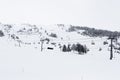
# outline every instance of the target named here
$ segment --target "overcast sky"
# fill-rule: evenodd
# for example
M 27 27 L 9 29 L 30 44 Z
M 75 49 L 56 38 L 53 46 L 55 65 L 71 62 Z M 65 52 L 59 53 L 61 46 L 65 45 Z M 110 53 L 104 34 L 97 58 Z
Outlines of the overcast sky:
M 106 29 L 113 30 L 119 30 L 120 32 L 120 0 L 0 0 L 0 22 L 5 23 L 15 23 L 13 24 L 22 23 L 39 24 L 49 25 L 50 24 L 69 24 L 76 25 L 93 27 Z

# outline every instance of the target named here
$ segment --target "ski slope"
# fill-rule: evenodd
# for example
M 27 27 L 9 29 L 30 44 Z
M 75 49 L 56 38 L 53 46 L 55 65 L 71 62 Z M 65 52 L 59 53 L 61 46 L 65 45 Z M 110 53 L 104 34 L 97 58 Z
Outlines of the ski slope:
M 59 37 L 57 38 L 52 38 L 51 40 L 54 42 L 64 44 L 75 43 L 79 42 L 87 46 L 90 50 L 87 54 L 83 55 L 79 55 L 72 52 L 63 52 L 56 48 L 57 49 L 51 50 L 47 50 L 45 47 L 49 45 L 44 45 L 44 48 L 42 52 L 41 53 L 40 45 L 37 45 L 37 47 L 38 48 L 34 48 L 36 45 L 23 45 L 22 43 L 21 47 L 17 46 L 17 43 L 13 40 L 9 39 L 9 37 L 8 36 L 0 37 L 0 80 L 120 80 L 120 75 L 119 77 L 120 71 L 119 67 L 120 65 L 120 55 L 116 53 L 115 52 L 113 60 L 109 60 L 110 55 L 110 51 L 108 51 L 108 45 L 103 45 L 103 41 L 107 40 L 105 39 L 107 38 L 92 38 L 76 34 L 77 33 L 71 32 L 73 33 L 68 33 L 62 30 L 61 29 L 61 33 L 56 33 L 60 30 L 59 29 L 54 31 L 52 27 L 52 31 L 58 35 L 63 37 L 63 39 L 62 41 Z M 32 35 L 28 35 L 29 37 L 22 36 L 20 37 L 22 41 L 26 42 L 30 41 L 31 42 L 36 42 L 38 41 L 38 37 Z M 48 37 L 44 32 L 43 34 L 44 30 L 42 33 L 42 36 L 47 37 Z M 95 41 L 95 45 L 91 45 L 91 41 Z M 51 32 L 51 30 L 47 28 L 45 29 L 49 32 Z M 102 50 L 100 52 L 99 49 L 101 46 Z

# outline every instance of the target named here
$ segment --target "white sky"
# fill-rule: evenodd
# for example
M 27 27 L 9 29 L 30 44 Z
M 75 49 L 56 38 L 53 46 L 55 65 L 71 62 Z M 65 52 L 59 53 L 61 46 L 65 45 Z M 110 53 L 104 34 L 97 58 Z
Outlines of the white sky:
M 48 25 L 49 24 L 60 24 L 58 23 L 65 24 L 69 24 L 76 25 L 93 27 L 107 29 L 112 30 L 116 30 L 120 31 L 120 0 L 0 0 L 0 21 L 3 23 L 11 23 L 15 24 L 20 23 L 40 24 Z

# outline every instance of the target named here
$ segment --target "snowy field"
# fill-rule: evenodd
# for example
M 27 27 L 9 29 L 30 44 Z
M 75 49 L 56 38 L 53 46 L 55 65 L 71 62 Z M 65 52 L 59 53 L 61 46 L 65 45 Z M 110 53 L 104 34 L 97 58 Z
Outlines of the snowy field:
M 64 53 L 57 50 L 53 51 L 47 50 L 43 50 L 43 52 L 40 51 L 40 49 L 36 49 L 29 47 L 16 47 L 5 38 L 0 38 L 0 76 L 0 80 L 120 80 L 120 75 L 119 77 L 120 72 L 120 68 L 119 70 L 120 64 L 120 55 L 116 54 L 114 56 L 113 60 L 109 60 L 109 58 L 110 52 L 106 50 L 102 50 L 102 52 L 96 51 L 95 50 L 91 51 L 84 55 L 72 54 L 74 53 L 68 52 Z
M 120 0 L 0 0 L 0 80 L 120 80 L 120 22 Z M 111 51 L 114 54 L 110 54 Z

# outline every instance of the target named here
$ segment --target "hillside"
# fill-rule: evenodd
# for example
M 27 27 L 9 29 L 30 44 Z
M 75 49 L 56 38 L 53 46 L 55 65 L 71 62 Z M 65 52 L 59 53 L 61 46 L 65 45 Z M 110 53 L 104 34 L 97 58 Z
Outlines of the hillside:
M 60 24 L 44 26 L 46 25 L 38 25 L 22 24 L 18 25 L 0 24 L 0 49 L 1 47 L 0 56 L 0 79 L 3 80 L 118 80 L 120 79 L 119 75 L 120 73 L 119 69 L 120 63 L 119 65 L 120 57 L 120 39 L 118 35 L 117 36 L 117 40 L 113 40 L 113 52 L 114 52 L 112 61 L 111 59 L 110 61 L 110 40 L 108 40 L 108 34 L 110 33 L 112 34 L 117 32 L 114 32 L 108 31 L 108 33 L 104 35 L 100 33 L 96 35 L 94 32 L 96 32 L 99 30 L 89 28 L 83 27 L 77 28 L 79 27 L 73 27 L 75 28 L 71 29 L 72 25 L 66 25 Z M 105 32 L 105 30 L 100 30 L 101 32 Z M 65 45 L 66 49 L 62 50 Z M 89 33 L 87 34 L 83 34 L 87 32 Z M 116 33 L 119 34 L 119 32 Z
M 120 32 L 115 32 L 104 30 L 100 30 L 92 28 L 76 26 L 60 24 L 44 26 L 40 25 L 37 26 L 37 25 L 24 24 L 18 25 L 0 24 L 1 33 L 2 31 L 4 35 L 4 36 L 8 38 L 9 41 L 13 43 L 13 45 L 20 47 L 32 47 L 38 49 L 43 48 L 43 50 L 47 50 L 49 46 L 50 48 L 51 46 L 54 50 L 58 50 L 61 51 L 63 47 L 64 46 L 68 46 L 68 44 L 71 49 L 74 44 L 76 44 L 75 45 L 79 43 L 80 44 L 84 46 L 89 50 L 87 51 L 93 51 L 95 49 L 99 51 L 99 50 L 106 49 L 108 51 L 110 44 L 110 40 L 107 39 L 111 36 L 113 36 L 117 39 L 117 43 L 116 40 L 114 41 L 113 45 L 116 45 L 116 47 L 114 46 L 115 49 L 119 49 L 120 44 L 119 41 Z M 118 53 L 120 52 L 118 51 L 117 51 Z

